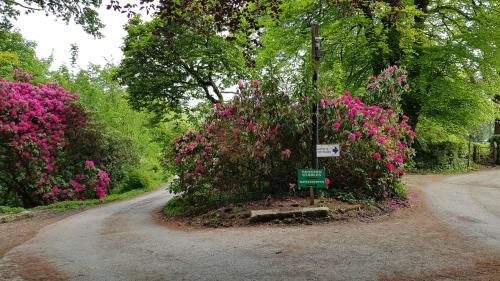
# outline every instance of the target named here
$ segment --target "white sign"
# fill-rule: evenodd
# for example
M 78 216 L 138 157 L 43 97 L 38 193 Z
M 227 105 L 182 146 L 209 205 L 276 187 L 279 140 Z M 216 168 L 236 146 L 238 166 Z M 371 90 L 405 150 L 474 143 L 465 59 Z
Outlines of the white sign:
M 339 144 L 320 144 L 316 146 L 317 156 L 318 157 L 336 157 L 340 156 L 340 148 Z

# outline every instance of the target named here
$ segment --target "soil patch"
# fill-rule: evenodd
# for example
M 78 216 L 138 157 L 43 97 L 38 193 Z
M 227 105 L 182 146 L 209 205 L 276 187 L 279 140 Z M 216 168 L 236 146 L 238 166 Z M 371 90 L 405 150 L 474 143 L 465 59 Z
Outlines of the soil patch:
M 191 231 L 199 229 L 226 227 L 238 227 L 260 225 L 295 225 L 302 224 L 309 225 L 336 221 L 357 220 L 372 220 L 379 217 L 387 216 L 395 210 L 402 208 L 411 206 L 407 201 L 390 201 L 386 204 L 352 204 L 336 200 L 332 198 L 316 199 L 314 207 L 328 207 L 331 213 L 326 217 L 315 217 L 297 216 L 281 219 L 277 219 L 266 222 L 254 223 L 249 220 L 251 210 L 270 210 L 289 211 L 301 209 L 305 207 L 310 207 L 308 198 L 285 198 L 283 199 L 270 199 L 254 201 L 229 205 L 200 215 L 192 216 L 167 216 L 163 214 L 162 210 L 157 210 L 154 215 L 156 220 L 170 228 L 185 231 Z

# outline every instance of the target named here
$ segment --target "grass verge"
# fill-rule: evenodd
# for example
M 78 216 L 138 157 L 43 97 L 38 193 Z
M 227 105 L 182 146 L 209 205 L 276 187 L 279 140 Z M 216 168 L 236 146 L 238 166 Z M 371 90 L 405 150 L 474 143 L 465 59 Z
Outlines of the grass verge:
M 0 206 L 0 214 L 12 214 L 19 213 L 25 211 L 27 210 L 21 207 L 16 207 Z
M 121 193 L 107 195 L 103 200 L 96 199 L 92 199 L 77 201 L 65 201 L 43 206 L 36 207 L 31 210 L 39 210 L 52 209 L 61 210 L 78 208 L 97 205 L 103 204 L 109 202 L 126 199 L 132 197 L 151 191 L 159 187 L 159 185 L 152 188 L 144 189 L 136 189 Z

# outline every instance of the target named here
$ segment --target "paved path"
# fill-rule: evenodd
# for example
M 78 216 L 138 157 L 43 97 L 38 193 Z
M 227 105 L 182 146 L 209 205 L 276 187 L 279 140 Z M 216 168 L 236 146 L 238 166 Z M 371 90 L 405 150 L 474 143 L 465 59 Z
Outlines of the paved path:
M 311 226 L 271 227 L 254 227 L 185 232 L 169 229 L 154 222 L 152 212 L 162 207 L 171 196 L 163 189 L 140 197 L 95 208 L 70 217 L 44 228 L 34 239 L 10 251 L 0 261 L 0 279 L 22 280 L 21 275 L 35 281 L 38 268 L 31 268 L 31 263 L 22 263 L 22 257 L 36 257 L 47 263 L 47 270 L 54 270 L 71 280 L 403 280 L 500 280 L 500 169 L 459 176 L 443 177 L 427 176 L 411 176 L 407 179 L 419 196 L 415 208 L 401 211 L 387 218 L 381 218 L 371 222 L 343 222 Z
M 445 179 L 431 184 L 424 190 L 433 208 L 439 216 L 468 239 L 473 239 L 493 248 L 500 249 L 500 170 L 496 169 L 477 173 L 449 177 Z

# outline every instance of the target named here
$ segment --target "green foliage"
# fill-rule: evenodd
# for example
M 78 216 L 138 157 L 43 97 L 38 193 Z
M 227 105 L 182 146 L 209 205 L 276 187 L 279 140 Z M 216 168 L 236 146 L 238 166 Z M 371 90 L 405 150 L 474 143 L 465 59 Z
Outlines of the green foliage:
M 19 213 L 24 211 L 27 210 L 21 207 L 17 207 L 1 206 L 0 204 L 0 214 L 5 213 L 9 214 L 10 213 Z
M 296 188 L 296 169 L 310 167 L 310 109 L 315 99 L 308 97 L 297 98 L 278 92 L 261 92 L 258 81 L 253 81 L 253 85 L 241 83 L 239 92 L 230 103 L 216 105 L 201 127 L 194 131 L 189 131 L 174 140 L 172 153 L 166 155 L 175 166 L 179 178 L 170 189 L 176 193 L 182 193 L 182 198 L 197 206 L 206 207 L 215 202 L 237 202 L 242 197 L 248 198 L 253 195 L 270 196 L 286 193 Z M 340 143 L 341 157 L 322 159 L 320 164 L 326 171 L 331 180 L 331 187 L 351 193 L 358 198 L 382 199 L 401 195 L 402 190 L 394 188 L 397 181 L 405 172 L 405 161 L 411 159 L 413 151 L 410 147 L 415 134 L 406 122 L 408 118 L 386 104 L 384 99 L 376 104 L 384 104 L 385 108 L 363 104 L 358 97 L 353 98 L 347 93 L 337 98 L 328 92 L 318 95 L 320 111 L 319 116 L 319 143 Z M 405 90 L 403 74 L 394 66 L 383 72 L 380 82 L 381 92 L 395 91 L 395 98 Z M 366 95 L 373 95 L 373 90 L 367 90 Z
M 63 67 L 51 76 L 70 90 L 79 94 L 81 103 L 87 109 L 94 123 L 76 139 L 72 149 L 79 151 L 80 158 L 90 157 L 108 170 L 111 180 L 110 188 L 120 191 L 126 191 L 132 189 L 128 184 L 137 184 L 129 179 L 131 175 L 136 178 L 149 180 L 142 180 L 143 188 L 155 187 L 165 179 L 159 165 L 162 149 L 157 140 L 163 138 L 170 133 L 170 127 L 160 123 L 154 124 L 150 122 L 152 115 L 144 112 L 138 112 L 131 109 L 126 100 L 127 92 L 113 78 L 116 68 L 113 64 L 103 67 L 91 65 L 88 70 L 81 70 L 75 74 L 70 73 L 68 69 Z
M 97 199 L 93 199 L 76 201 L 66 201 L 60 202 L 53 204 L 44 206 L 40 206 L 33 209 L 34 210 L 54 209 L 59 210 L 72 209 L 93 206 L 115 201 L 122 200 L 140 195 L 153 189 L 151 187 L 147 189 L 136 189 L 121 193 L 111 194 L 107 196 L 101 200 Z
M 108 192 L 121 183 L 125 177 L 125 168 L 129 166 L 134 165 L 139 162 L 139 153 L 131 139 L 125 138 L 116 131 L 109 130 L 105 124 L 94 121 L 90 121 L 81 131 L 78 135 L 71 136 L 69 140 L 69 144 L 66 149 L 69 163 L 83 163 L 88 159 L 92 159 L 97 166 L 107 171 L 111 180 Z
M 33 75 L 33 82 L 45 82 L 48 72 L 50 63 L 50 59 L 45 60 L 37 58 L 35 49 L 36 47 L 36 43 L 24 39 L 20 33 L 18 32 L 0 28 L 0 78 L 10 80 L 12 80 L 12 74 L 15 69 L 22 69 Z
M 199 213 L 201 209 L 197 208 L 196 208 L 192 205 L 191 201 L 181 196 L 177 196 L 168 201 L 163 210 L 163 213 L 167 216 L 187 216 Z
M 397 64 L 407 70 L 411 85 L 410 92 L 402 97 L 402 106 L 405 114 L 409 116 L 418 134 L 418 141 L 431 142 L 437 134 L 460 139 L 472 129 L 493 119 L 494 109 L 492 98 L 497 91 L 500 81 L 497 72 L 500 60 L 500 52 L 496 47 L 500 42 L 500 37 L 497 31 L 500 27 L 499 7 L 497 1 L 426 1 L 317 1 L 287 0 L 281 5 L 280 21 L 277 23 L 264 17 L 260 19 L 266 27 L 260 38 L 262 45 L 256 58 L 258 68 L 262 74 L 263 84 L 272 89 L 299 94 L 310 91 L 311 66 L 310 61 L 310 23 L 314 18 L 320 22 L 320 33 L 324 40 L 320 43 L 325 55 L 321 58 L 319 80 L 320 88 L 329 88 L 339 93 L 348 88 L 353 89 L 353 94 L 362 93 L 367 77 L 376 74 L 388 65 Z
M 494 142 L 496 142 L 498 147 L 500 147 L 500 135 L 496 134 L 498 135 L 494 135 L 488 140 L 490 141 L 490 145 L 493 147 L 494 146 Z
M 163 114 L 171 110 L 179 111 L 187 108 L 192 99 L 200 99 L 214 103 L 223 100 L 222 91 L 236 82 L 241 75 L 241 70 L 244 63 L 241 51 L 235 43 L 227 41 L 222 35 L 212 32 L 205 36 L 183 25 L 173 23 L 168 25 L 158 17 L 149 22 L 144 22 L 137 17 L 130 20 L 126 28 L 128 33 L 124 43 L 124 56 L 117 74 L 122 84 L 127 85 L 129 94 L 128 100 L 135 109 L 147 109 L 156 113 Z M 165 29 L 169 31 L 168 35 L 158 34 L 157 29 Z
M 1 16 L 0 23 L 0 27 L 5 28 L 12 28 L 11 20 L 16 20 L 21 13 L 28 14 L 38 12 L 42 12 L 47 15 L 52 14 L 68 23 L 73 19 L 76 24 L 81 25 L 86 32 L 98 37 L 103 35 L 98 31 L 104 27 L 98 17 L 98 13 L 96 10 L 101 4 L 103 0 L 81 0 L 77 1 L 71 0 L 25 0 L 19 3 L 16 1 L 9 0 L 0 2 L 0 12 Z
M 148 175 L 144 173 L 142 173 L 138 171 L 133 171 L 129 173 L 123 185 L 122 191 L 126 192 L 135 189 L 147 189 L 151 187 L 153 185 Z
M 420 148 L 415 157 L 415 167 L 418 169 L 429 169 L 442 171 L 445 170 L 465 170 L 467 167 L 468 156 L 469 151 L 468 146 L 468 142 L 464 141 L 460 141 L 450 141 L 434 142 L 427 144 L 423 147 Z

